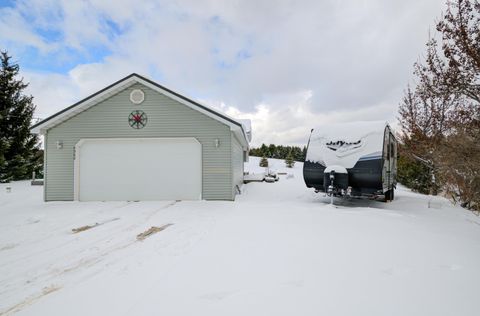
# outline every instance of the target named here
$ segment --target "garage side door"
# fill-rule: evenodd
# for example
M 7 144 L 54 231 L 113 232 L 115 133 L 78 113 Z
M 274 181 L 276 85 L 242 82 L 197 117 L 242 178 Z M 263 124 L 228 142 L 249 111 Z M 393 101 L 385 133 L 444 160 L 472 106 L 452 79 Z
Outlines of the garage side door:
M 202 181 L 201 144 L 194 138 L 146 138 L 142 139 L 83 139 L 76 145 L 75 192 L 76 198 L 81 201 L 121 201 L 152 200 L 201 200 Z

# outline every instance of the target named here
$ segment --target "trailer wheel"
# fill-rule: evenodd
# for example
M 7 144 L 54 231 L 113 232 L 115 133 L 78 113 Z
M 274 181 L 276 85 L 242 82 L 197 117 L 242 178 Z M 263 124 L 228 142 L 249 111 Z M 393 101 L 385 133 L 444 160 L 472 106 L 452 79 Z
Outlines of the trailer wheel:
M 393 188 L 385 192 L 385 202 L 392 201 L 394 200 L 394 190 Z

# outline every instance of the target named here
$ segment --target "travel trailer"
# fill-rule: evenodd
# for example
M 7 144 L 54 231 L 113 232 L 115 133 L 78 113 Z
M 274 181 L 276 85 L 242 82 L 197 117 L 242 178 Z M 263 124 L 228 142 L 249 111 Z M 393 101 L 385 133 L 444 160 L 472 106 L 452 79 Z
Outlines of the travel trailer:
M 368 196 L 372 197 L 383 196 L 386 202 L 394 199 L 394 191 L 396 187 L 397 161 L 397 142 L 390 126 L 386 122 L 370 121 L 366 122 L 345 123 L 332 125 L 325 125 L 320 128 L 312 129 L 307 148 L 307 152 L 303 170 L 304 179 L 307 187 L 314 188 L 316 192 L 324 192 L 330 196 Z

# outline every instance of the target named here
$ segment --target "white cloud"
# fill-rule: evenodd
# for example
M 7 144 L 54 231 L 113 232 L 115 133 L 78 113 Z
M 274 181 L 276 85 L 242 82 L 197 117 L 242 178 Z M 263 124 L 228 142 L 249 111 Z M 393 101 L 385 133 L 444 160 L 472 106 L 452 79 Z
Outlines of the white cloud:
M 38 72 L 34 69 L 26 69 L 25 78 L 31 82 L 30 89 L 38 106 L 38 115 L 46 116 L 94 92 L 132 72 L 144 74 L 164 85 L 194 98 L 206 100 L 210 104 L 221 107 L 232 116 L 252 118 L 253 122 L 254 142 L 305 143 L 310 128 L 327 121 L 346 121 L 364 119 L 381 119 L 395 121 L 396 111 L 403 89 L 412 76 L 412 65 L 423 52 L 429 29 L 440 14 L 444 2 L 439 0 L 373 1 L 238 1 L 194 0 L 144 1 L 122 0 L 111 2 L 98 0 L 82 1 L 31 0 L 18 2 L 17 9 L 1 9 L 0 26 L 10 25 L 12 32 L 0 34 L 0 45 L 9 45 L 11 52 L 21 54 L 24 46 L 35 47 L 48 58 L 51 51 L 63 51 L 68 48 L 90 57 L 90 47 L 100 45 L 111 51 L 108 55 L 92 62 L 80 63 L 64 74 Z M 60 32 L 61 36 L 53 42 L 35 32 L 36 28 Z M 28 22 L 21 18 L 29 12 L 32 16 Z
M 221 102 L 203 100 L 204 103 L 208 104 L 212 107 L 223 111 L 230 116 L 245 119 L 250 119 L 252 123 L 253 136 L 252 143 L 253 146 L 258 146 L 264 143 L 268 144 L 272 143 L 276 144 L 295 145 L 306 145 L 309 135 L 311 129 L 328 123 L 339 122 L 384 120 L 395 125 L 396 106 L 389 104 L 383 104 L 351 110 L 336 109 L 324 112 L 319 112 L 315 111 L 312 105 L 313 94 L 312 91 L 301 91 L 301 92 L 266 98 L 266 101 L 259 104 L 251 112 L 244 112 L 235 107 L 229 106 Z
M 40 36 L 36 34 L 34 30 L 22 16 L 19 11 L 14 10 L 10 8 L 5 8 L 0 10 L 0 27 L 1 33 L 0 38 L 4 43 L 8 43 L 20 50 L 24 47 L 33 46 L 37 48 L 42 52 L 46 52 L 50 51 L 54 48 L 46 43 Z
M 57 74 L 42 74 L 26 72 L 22 72 L 25 82 L 30 82 L 26 92 L 34 96 L 34 102 L 37 106 L 35 116 L 36 118 L 43 119 L 51 115 L 67 106 L 72 104 L 76 100 L 76 96 L 80 94 L 79 91 L 78 86 L 65 75 Z

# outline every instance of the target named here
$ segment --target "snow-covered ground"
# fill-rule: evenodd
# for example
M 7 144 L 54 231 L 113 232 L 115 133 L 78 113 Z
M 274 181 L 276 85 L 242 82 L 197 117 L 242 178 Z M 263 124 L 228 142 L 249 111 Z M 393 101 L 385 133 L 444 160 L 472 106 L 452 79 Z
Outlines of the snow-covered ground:
M 6 193 L 5 184 L 0 184 L 0 315 L 277 315 L 480 315 L 480 218 L 438 197 L 434 198 L 413 193 L 400 187 L 395 201 L 387 204 L 368 200 L 336 201 L 337 207 L 328 206 L 328 199 L 306 188 L 301 173 L 302 164 L 297 163 L 293 169 L 285 169 L 282 161 L 269 160 L 276 170 L 288 172 L 275 183 L 251 183 L 243 187 L 243 194 L 234 202 L 221 201 L 175 202 L 42 202 L 42 187 L 31 187 L 28 182 L 12 183 L 12 193 Z M 137 241 L 136 236 L 151 226 L 172 225 L 142 241 Z M 261 171 L 257 158 L 251 158 L 246 169 Z M 102 225 L 74 234 L 72 229 L 98 223 Z

